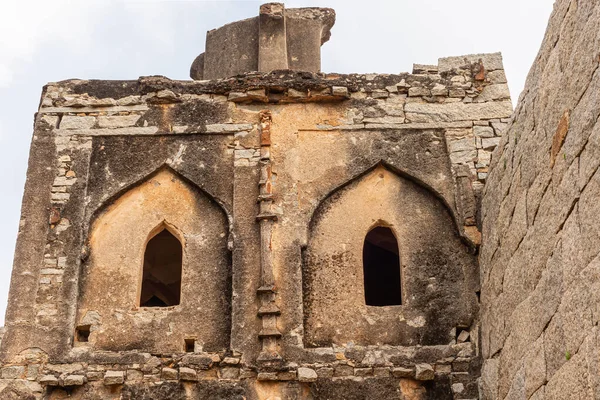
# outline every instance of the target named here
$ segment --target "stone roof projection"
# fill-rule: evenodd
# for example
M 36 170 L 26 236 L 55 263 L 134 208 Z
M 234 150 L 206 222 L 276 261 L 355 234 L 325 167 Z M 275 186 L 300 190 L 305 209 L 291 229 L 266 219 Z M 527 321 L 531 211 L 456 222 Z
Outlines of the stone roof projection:
M 6 319 L 6 330 L 0 344 L 0 399 L 168 399 L 477 399 L 481 360 L 479 326 L 479 207 L 493 151 L 513 111 L 500 53 L 440 58 L 437 65 L 415 65 L 411 74 L 321 74 L 319 48 L 328 38 L 336 15 L 331 9 L 286 9 L 279 3 L 262 5 L 259 17 L 230 24 L 208 33 L 206 51 L 191 68 L 194 80 L 178 81 L 156 76 L 123 81 L 71 80 L 46 84 L 36 117 Z
M 335 22 L 335 10 L 328 8 L 306 8 L 286 9 L 282 3 L 269 3 L 261 6 L 258 17 L 235 22 L 207 32 L 205 51 L 194 60 L 190 70 L 190 75 L 193 80 L 219 79 L 249 72 L 270 72 L 274 70 L 293 70 L 313 72 L 320 72 L 321 65 L 320 46 L 328 41 L 331 35 L 330 31 Z

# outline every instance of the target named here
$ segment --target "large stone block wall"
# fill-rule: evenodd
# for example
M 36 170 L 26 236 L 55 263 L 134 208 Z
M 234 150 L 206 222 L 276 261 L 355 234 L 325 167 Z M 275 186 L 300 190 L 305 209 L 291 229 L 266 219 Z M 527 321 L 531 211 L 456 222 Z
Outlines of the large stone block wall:
M 479 245 L 478 203 L 488 172 L 489 159 L 513 110 L 499 53 L 441 59 L 438 66 L 416 65 L 411 75 L 328 75 L 283 71 L 266 74 L 253 73 L 215 81 L 173 81 L 159 76 L 130 81 L 67 81 L 46 85 L 36 121 L 7 316 L 7 332 L 2 340 L 0 396 L 60 398 L 68 393 L 75 398 L 203 398 L 216 392 L 223 398 L 401 398 L 476 399 L 480 365 L 477 249 Z M 356 302 L 344 317 L 327 315 L 330 326 L 357 331 L 359 336 L 333 335 L 320 343 L 311 343 L 304 306 L 322 301 L 303 280 L 311 270 L 310 257 L 322 255 L 314 245 L 316 235 L 337 230 L 343 214 L 350 228 L 343 240 L 357 244 L 363 240 L 368 227 L 384 219 L 397 233 L 405 273 L 406 304 L 375 310 L 355 301 L 363 296 L 359 284 L 347 295 Z M 144 309 L 137 301 L 141 250 L 148 236 L 164 220 L 184 242 L 182 304 L 160 311 Z M 358 283 L 363 278 L 360 257 L 348 257 L 325 274 L 332 290 L 346 290 L 335 284 L 334 274 L 352 271 Z M 394 340 L 367 333 L 370 322 L 387 330 L 383 318 L 394 319 Z M 389 184 L 379 195 L 364 185 L 363 177 L 375 185 L 381 174 Z M 90 327 L 89 341 L 75 341 L 77 326 Z M 363 203 L 330 201 L 343 195 L 363 199 Z M 183 339 L 196 335 L 195 349 L 187 349 Z M 207 295 L 184 304 L 197 290 Z M 150 185 L 164 185 L 164 194 L 149 189 Z
M 600 3 L 592 0 L 557 0 L 543 44 L 531 70 L 512 121 L 493 157 L 491 172 L 483 195 L 483 244 L 480 252 L 482 324 L 482 352 L 484 359 L 482 382 L 484 399 L 600 399 L 600 213 L 600 123 Z

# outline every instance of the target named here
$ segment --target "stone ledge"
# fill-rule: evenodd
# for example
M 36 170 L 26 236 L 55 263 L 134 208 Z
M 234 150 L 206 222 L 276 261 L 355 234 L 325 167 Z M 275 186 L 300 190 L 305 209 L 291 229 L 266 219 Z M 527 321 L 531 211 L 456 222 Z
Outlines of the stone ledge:
M 217 80 L 191 81 L 179 81 L 160 76 L 140 77 L 137 81 L 81 80 L 69 80 L 47 84 L 40 110 L 44 113 L 110 111 L 130 111 L 147 109 L 147 104 L 134 104 L 140 102 L 164 104 L 189 100 L 194 96 L 224 96 L 233 102 L 288 103 L 314 101 L 340 101 L 350 98 L 352 93 L 363 92 L 373 93 L 373 98 L 387 98 L 389 94 L 406 93 L 412 88 L 412 95 L 430 96 L 432 88 L 438 96 L 445 97 L 446 90 L 441 87 L 469 89 L 476 78 L 468 71 L 455 71 L 452 77 L 452 69 L 475 63 L 482 57 L 486 71 L 502 70 L 502 61 L 500 53 L 484 55 L 472 55 L 440 59 L 439 74 L 434 74 L 432 69 L 423 74 L 326 74 L 287 70 L 281 70 L 268 73 L 250 73 Z M 504 83 L 501 74 L 496 73 L 478 83 Z M 441 80 L 447 84 L 440 86 Z M 440 76 L 443 71 L 446 77 Z
M 459 69 L 464 67 L 469 64 L 478 63 L 481 58 L 485 69 L 489 71 L 498 70 L 504 70 L 501 52 L 496 53 L 476 54 L 440 58 L 438 61 L 438 70 L 440 74 L 443 73 L 450 72 L 454 69 Z

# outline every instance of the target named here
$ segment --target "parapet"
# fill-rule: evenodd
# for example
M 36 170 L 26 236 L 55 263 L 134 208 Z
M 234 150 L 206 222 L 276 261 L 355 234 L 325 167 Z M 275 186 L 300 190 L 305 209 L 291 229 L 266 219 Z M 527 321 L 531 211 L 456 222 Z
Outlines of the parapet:
M 249 72 L 270 72 L 274 70 L 295 70 L 313 72 L 320 72 L 320 46 L 328 41 L 331 35 L 330 31 L 335 22 L 335 10 L 328 8 L 306 8 L 286 9 L 282 3 L 267 3 L 260 7 L 259 16 L 228 24 L 220 28 L 207 32 L 205 52 L 199 55 L 194 61 L 190 70 L 190 77 L 195 80 L 208 80 L 225 78 Z

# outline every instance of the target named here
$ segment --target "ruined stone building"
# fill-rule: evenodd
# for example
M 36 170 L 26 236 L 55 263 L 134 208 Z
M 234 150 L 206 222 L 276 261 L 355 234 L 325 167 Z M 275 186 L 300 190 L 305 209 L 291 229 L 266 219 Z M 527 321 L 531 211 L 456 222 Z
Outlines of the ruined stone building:
M 130 81 L 71 80 L 45 85 L 36 117 L 4 335 L 1 344 L 0 399 L 537 399 L 600 399 L 598 331 L 600 281 L 598 203 L 600 150 L 598 141 L 600 5 L 591 0 L 558 0 L 545 40 L 513 119 L 513 112 L 500 53 L 441 58 L 437 65 L 415 65 L 411 74 L 321 74 L 320 48 L 329 38 L 336 14 L 330 9 L 287 9 L 276 3 L 262 5 L 259 16 L 227 25 L 207 33 L 206 50 L 191 65 L 191 82 L 153 76 Z

